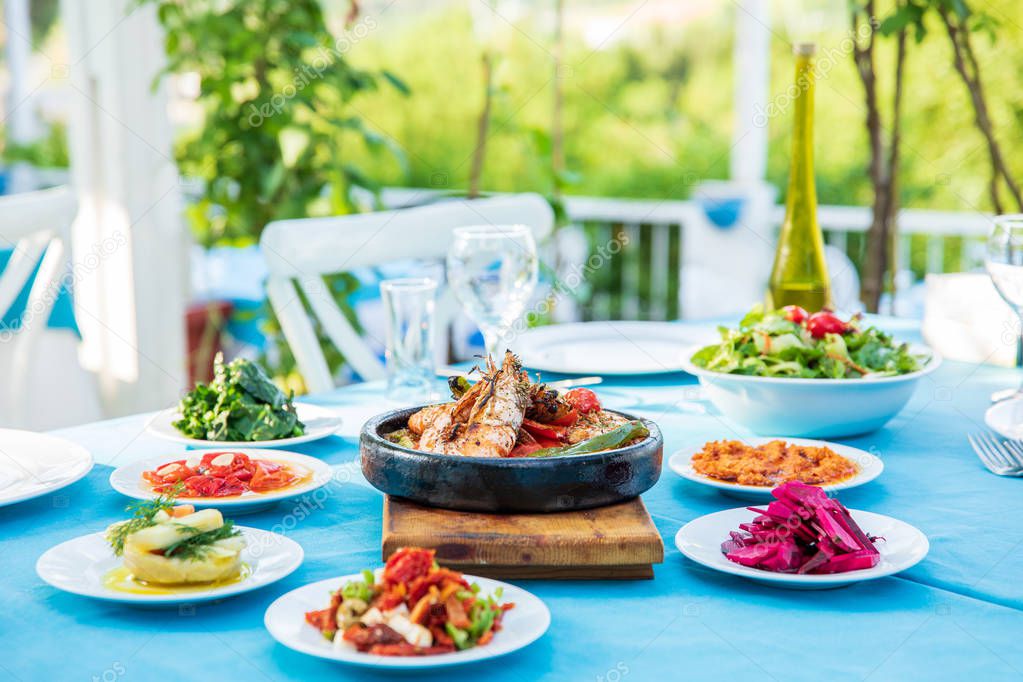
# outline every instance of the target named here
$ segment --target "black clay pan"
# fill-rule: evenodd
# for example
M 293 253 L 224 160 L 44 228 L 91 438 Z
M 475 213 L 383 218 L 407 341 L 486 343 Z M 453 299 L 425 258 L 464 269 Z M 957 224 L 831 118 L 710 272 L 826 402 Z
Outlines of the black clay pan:
M 652 487 L 660 476 L 664 439 L 655 423 L 643 419 L 651 434 L 646 439 L 627 447 L 586 455 L 544 458 L 487 458 L 437 454 L 417 451 L 399 446 L 385 439 L 382 435 L 406 426 L 409 417 L 421 408 L 416 407 L 393 411 L 372 418 L 363 426 L 360 441 L 362 471 L 369 482 L 384 493 L 409 499 L 429 506 L 477 512 L 549 512 L 593 508 L 631 499 Z M 627 419 L 638 419 L 623 412 L 617 412 Z

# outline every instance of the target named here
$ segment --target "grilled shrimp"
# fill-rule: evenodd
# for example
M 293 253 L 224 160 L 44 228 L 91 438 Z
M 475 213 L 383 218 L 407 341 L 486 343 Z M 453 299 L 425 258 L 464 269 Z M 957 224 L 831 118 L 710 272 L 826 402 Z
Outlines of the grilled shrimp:
M 450 423 L 451 412 L 455 404 L 454 402 L 432 405 L 423 408 L 409 417 L 408 424 L 408 428 L 410 432 L 418 436 L 422 435 L 426 429 L 438 419 L 445 419 Z
M 448 454 L 485 457 L 506 457 L 514 447 L 528 402 L 528 385 L 521 372 L 521 367 L 513 354 L 507 351 L 500 370 L 488 357 L 488 370 L 478 382 L 449 409 L 424 430 L 420 443 L 420 449 Z M 463 415 L 467 405 L 472 405 L 465 420 L 458 419 Z
M 468 421 L 474 404 L 484 388 L 483 382 L 477 382 L 456 401 L 426 407 L 412 415 L 409 419 L 408 427 L 411 432 L 420 436 L 420 448 L 427 451 L 440 452 L 445 451 L 438 448 L 450 440 L 451 434 L 460 424 Z

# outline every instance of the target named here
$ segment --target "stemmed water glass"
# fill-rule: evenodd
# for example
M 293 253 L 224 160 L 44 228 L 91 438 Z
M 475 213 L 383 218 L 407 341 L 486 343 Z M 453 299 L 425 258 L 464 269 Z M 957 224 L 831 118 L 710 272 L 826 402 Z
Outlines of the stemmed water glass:
M 538 269 L 536 245 L 530 227 L 523 225 L 485 225 L 454 228 L 454 240 L 447 255 L 447 277 L 451 289 L 482 333 L 488 355 L 499 359 L 500 345 L 508 336 L 512 326 L 521 316 L 536 285 Z
M 1020 319 L 1021 328 L 1020 335 L 1017 339 L 1016 367 L 1023 366 L 1023 214 L 1000 215 L 994 218 L 994 227 L 987 240 L 985 260 L 985 266 L 998 293 L 1013 310 Z M 1023 394 L 1023 385 L 1018 388 L 999 391 L 990 396 L 993 402 Z

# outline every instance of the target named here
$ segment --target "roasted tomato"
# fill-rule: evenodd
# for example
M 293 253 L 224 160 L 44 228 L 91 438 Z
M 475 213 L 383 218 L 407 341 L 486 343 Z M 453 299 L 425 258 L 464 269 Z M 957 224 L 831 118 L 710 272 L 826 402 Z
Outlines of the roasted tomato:
M 285 466 L 268 460 L 255 460 L 241 453 L 219 451 L 206 453 L 195 467 L 190 467 L 185 459 L 163 465 L 152 471 L 143 472 L 143 477 L 153 485 L 154 492 L 166 492 L 174 488 L 179 482 L 183 482 L 184 488 L 178 497 L 225 497 L 239 495 L 247 491 L 268 492 L 294 484 L 299 478 L 292 470 Z
M 785 319 L 798 324 L 801 324 L 807 320 L 809 316 L 808 312 L 800 306 L 794 305 L 790 305 L 783 308 L 785 315 Z
M 294 478 L 290 472 L 283 467 L 274 463 L 260 460 L 257 460 L 254 464 L 249 483 L 249 487 L 256 492 L 261 492 L 273 490 L 283 487 L 290 484 Z
M 573 408 L 561 416 L 554 419 L 549 423 L 558 426 L 571 426 L 579 419 L 579 412 L 574 408 Z
M 522 428 L 535 438 L 540 439 L 545 439 L 557 441 L 563 440 L 566 432 L 566 427 L 549 424 L 544 424 L 528 419 L 523 419 Z
M 844 322 L 832 313 L 827 311 L 821 311 L 810 316 L 805 326 L 813 338 L 823 338 L 827 333 L 844 334 L 848 327 Z
M 580 413 L 586 413 L 598 411 L 602 408 L 599 400 L 594 392 L 585 388 L 576 388 L 568 391 L 565 395 L 566 400 Z
M 415 548 L 402 548 L 395 552 L 386 562 L 383 575 L 385 581 L 393 583 L 407 583 L 418 577 L 425 576 L 430 570 L 434 562 L 435 551 Z

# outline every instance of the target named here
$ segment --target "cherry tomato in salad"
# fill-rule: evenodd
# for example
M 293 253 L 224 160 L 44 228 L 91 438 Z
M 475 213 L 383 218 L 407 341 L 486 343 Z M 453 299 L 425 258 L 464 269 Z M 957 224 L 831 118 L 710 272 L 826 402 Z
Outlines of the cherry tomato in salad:
M 594 392 L 585 388 L 576 388 L 568 391 L 565 395 L 566 400 L 580 413 L 587 413 L 601 410 L 601 405 L 599 400 Z
M 794 323 L 801 324 L 807 320 L 809 316 L 808 312 L 800 306 L 794 305 L 790 305 L 783 308 L 785 315 L 785 319 Z
M 813 338 L 823 338 L 827 333 L 843 334 L 847 329 L 847 324 L 830 312 L 825 311 L 821 311 L 810 316 L 805 326 Z

